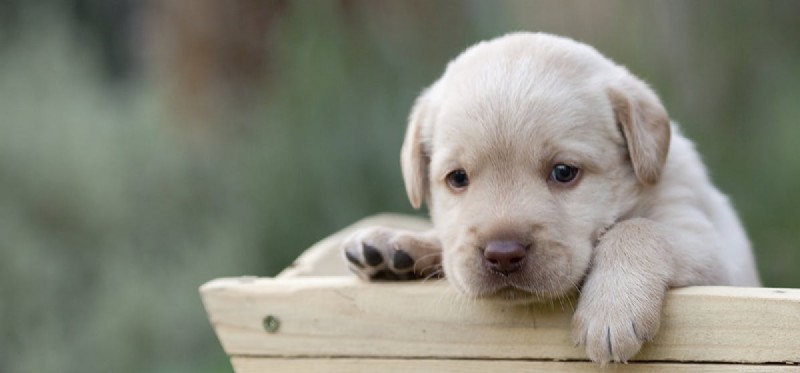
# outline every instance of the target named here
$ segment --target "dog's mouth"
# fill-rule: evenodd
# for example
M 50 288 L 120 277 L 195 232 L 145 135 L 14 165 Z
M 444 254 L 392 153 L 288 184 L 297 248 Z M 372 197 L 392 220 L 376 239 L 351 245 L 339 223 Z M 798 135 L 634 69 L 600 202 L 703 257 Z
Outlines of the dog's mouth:
M 591 242 L 579 242 L 575 240 L 568 242 L 556 241 L 539 237 L 537 251 L 528 251 L 528 256 L 516 267 L 513 262 L 502 264 L 507 271 L 502 271 L 501 265 L 490 262 L 478 249 L 468 250 L 460 250 L 464 245 L 455 246 L 443 254 L 450 254 L 450 256 L 444 255 L 444 265 L 447 279 L 463 294 L 473 298 L 490 299 L 515 304 L 546 302 L 570 296 L 579 290 L 582 280 L 588 271 L 588 266 L 579 254 L 590 251 Z

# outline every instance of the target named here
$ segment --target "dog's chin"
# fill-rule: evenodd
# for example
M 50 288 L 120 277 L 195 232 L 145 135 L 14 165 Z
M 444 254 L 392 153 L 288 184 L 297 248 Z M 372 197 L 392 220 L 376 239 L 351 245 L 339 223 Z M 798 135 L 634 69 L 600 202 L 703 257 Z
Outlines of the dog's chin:
M 471 298 L 490 300 L 512 305 L 525 304 L 544 302 L 569 296 L 574 292 L 574 288 L 561 290 L 552 289 L 544 290 L 532 289 L 508 283 L 504 285 L 485 286 L 476 291 L 470 291 L 459 286 L 455 286 L 463 294 Z
M 484 299 L 511 304 L 526 304 L 550 301 L 572 296 L 576 292 L 583 280 L 570 278 L 558 278 L 547 281 L 535 281 L 531 282 L 528 276 L 495 276 L 484 272 L 485 275 L 462 282 L 456 281 L 451 277 L 447 277 L 458 291 L 468 297 L 475 299 Z
M 545 300 L 550 298 L 543 298 L 541 294 L 539 294 L 524 290 L 509 286 L 509 287 L 502 288 L 494 292 L 484 296 L 482 298 L 514 305 L 519 304 L 525 304 L 534 303 Z
M 488 294 L 483 295 L 480 298 L 503 302 L 509 304 L 525 304 L 545 302 L 566 297 L 572 294 L 572 291 L 535 291 L 511 286 L 507 286 Z

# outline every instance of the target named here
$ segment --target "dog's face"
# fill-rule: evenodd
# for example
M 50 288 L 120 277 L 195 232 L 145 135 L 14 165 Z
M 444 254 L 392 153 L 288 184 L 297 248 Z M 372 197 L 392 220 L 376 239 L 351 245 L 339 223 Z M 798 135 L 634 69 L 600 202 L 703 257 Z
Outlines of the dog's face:
M 451 63 L 442 78 L 419 97 L 412 114 L 402 154 L 403 171 L 410 200 L 417 208 L 425 199 L 443 247 L 443 267 L 453 286 L 470 296 L 496 296 L 521 301 L 559 296 L 576 289 L 589 269 L 593 246 L 607 228 L 631 209 L 643 187 L 656 183 L 665 160 L 669 141 L 669 119 L 657 98 L 645 85 L 589 47 L 566 39 L 542 34 L 514 34 L 472 47 Z

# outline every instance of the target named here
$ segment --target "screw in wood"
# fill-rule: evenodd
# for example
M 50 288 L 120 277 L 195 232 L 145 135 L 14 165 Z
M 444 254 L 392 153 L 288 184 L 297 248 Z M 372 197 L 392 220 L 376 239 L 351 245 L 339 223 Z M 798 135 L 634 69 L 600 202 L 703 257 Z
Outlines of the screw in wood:
M 278 318 L 272 315 L 268 315 L 263 319 L 262 323 L 263 327 L 267 332 L 272 333 L 276 333 L 278 330 L 280 326 L 280 322 Z

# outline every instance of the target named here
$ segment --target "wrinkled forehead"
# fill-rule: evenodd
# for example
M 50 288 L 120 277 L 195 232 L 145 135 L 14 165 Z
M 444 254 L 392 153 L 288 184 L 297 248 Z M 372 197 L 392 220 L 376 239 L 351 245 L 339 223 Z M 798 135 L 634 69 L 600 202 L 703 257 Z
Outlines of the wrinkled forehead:
M 612 108 L 604 92 L 576 86 L 563 86 L 556 89 L 532 90 L 522 93 L 513 91 L 513 86 L 505 90 L 499 88 L 485 90 L 474 86 L 472 91 L 466 90 L 454 92 L 441 104 L 431 136 L 434 157 L 460 157 L 487 158 L 498 160 L 522 157 L 529 158 L 548 158 L 563 154 L 569 155 L 578 154 L 583 157 L 599 157 L 601 152 L 609 146 L 622 144 L 624 140 L 615 125 Z M 471 159 L 476 163 L 480 159 Z

